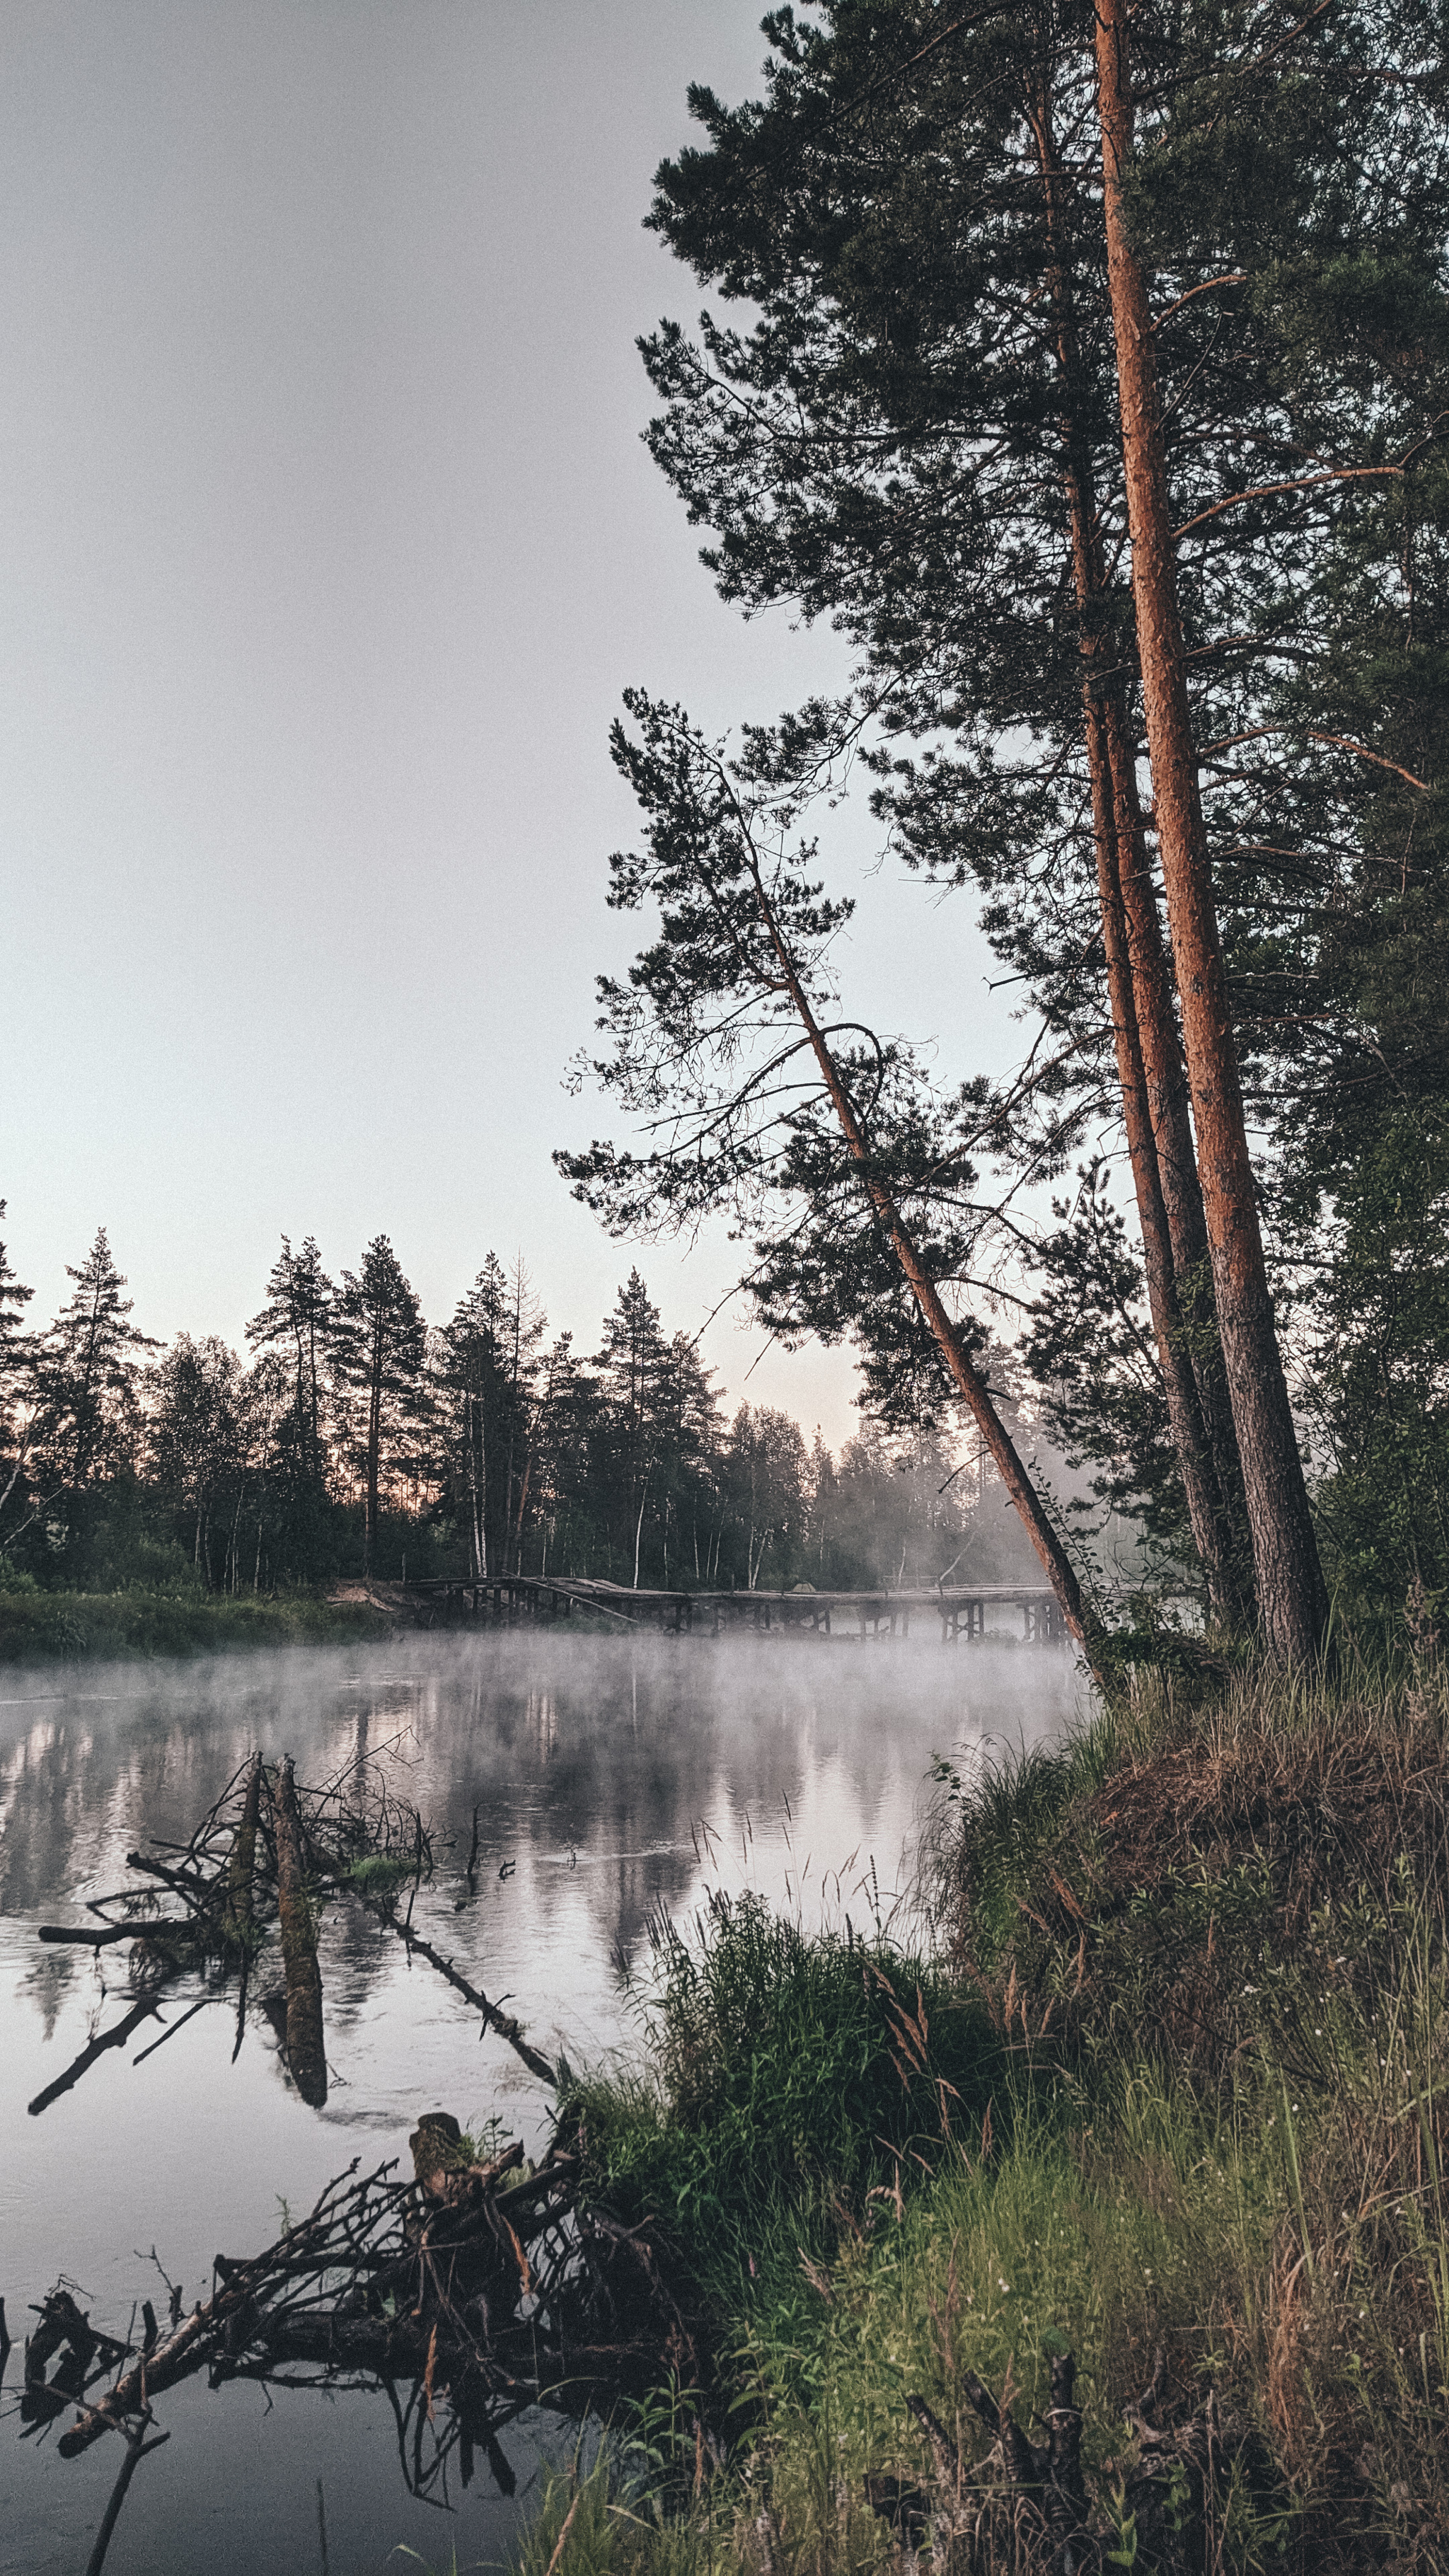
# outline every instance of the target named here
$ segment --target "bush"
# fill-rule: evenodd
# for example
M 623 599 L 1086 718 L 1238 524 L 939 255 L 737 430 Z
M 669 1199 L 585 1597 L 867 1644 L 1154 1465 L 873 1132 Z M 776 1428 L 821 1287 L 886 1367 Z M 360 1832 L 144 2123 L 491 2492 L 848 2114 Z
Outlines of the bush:
M 983 2114 L 998 2067 L 999 2049 L 980 1999 L 953 1987 L 938 1968 L 850 1931 L 812 1939 L 749 1894 L 713 1898 L 688 1939 L 667 1919 L 654 1924 L 654 1974 L 637 1995 L 646 2071 L 575 2083 L 565 2115 L 578 2123 L 593 2184 L 633 2218 L 648 2210 L 666 2222 L 698 2284 L 739 2294 L 781 2256 L 798 2287 L 800 2237 L 833 2250 L 840 2212 L 877 2188 L 902 2190 L 933 2169 L 959 2127 Z

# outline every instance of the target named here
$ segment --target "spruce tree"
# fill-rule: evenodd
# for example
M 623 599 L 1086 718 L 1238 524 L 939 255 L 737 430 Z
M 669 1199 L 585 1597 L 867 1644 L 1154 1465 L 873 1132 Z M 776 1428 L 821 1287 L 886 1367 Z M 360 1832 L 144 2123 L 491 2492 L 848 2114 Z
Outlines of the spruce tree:
M 66 1267 L 75 1291 L 39 1343 L 35 1369 L 38 1415 L 35 1444 L 50 1500 L 63 1514 L 71 1543 L 77 1539 L 87 1497 L 133 1462 L 139 1436 L 141 1354 L 159 1346 L 130 1322 L 134 1302 L 121 1294 L 128 1282 L 115 1268 L 105 1228 L 100 1229 L 82 1265 Z

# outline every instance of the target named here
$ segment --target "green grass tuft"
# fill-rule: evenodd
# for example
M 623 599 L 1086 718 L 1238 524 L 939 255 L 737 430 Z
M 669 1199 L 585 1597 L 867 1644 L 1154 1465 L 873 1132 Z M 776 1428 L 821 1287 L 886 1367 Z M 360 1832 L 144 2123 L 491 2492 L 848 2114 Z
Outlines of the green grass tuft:
M 566 2110 L 584 2145 L 590 2182 L 631 2219 L 648 2212 L 665 2223 L 697 2287 L 715 2301 L 750 2303 L 763 2274 L 784 2275 L 800 2290 L 800 2245 L 832 2252 L 841 2209 L 861 2204 L 872 2189 L 910 2188 L 934 2168 L 960 2128 L 981 2122 L 999 2066 L 1001 2050 L 982 1999 L 954 1985 L 932 1964 L 844 1933 L 809 1939 L 753 1895 L 715 1898 L 688 1938 L 669 1922 L 657 1926 L 653 1975 L 636 1996 L 645 2045 L 637 2068 L 577 2083 Z

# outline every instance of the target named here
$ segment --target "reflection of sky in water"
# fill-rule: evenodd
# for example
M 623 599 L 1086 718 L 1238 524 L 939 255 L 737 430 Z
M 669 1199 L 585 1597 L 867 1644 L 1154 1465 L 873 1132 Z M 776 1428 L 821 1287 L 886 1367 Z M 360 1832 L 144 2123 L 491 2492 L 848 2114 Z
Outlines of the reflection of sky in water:
M 905 1891 L 925 1775 L 934 1752 L 1057 1729 L 1075 1704 L 1074 1668 L 1059 1652 L 913 1642 L 567 1640 L 520 1634 L 459 1641 L 409 1638 L 365 1658 L 297 1655 L 234 1664 L 92 1671 L 72 1694 L 51 1674 L 0 1675 L 0 2284 L 12 2325 L 64 2266 L 119 2329 L 147 2288 L 148 2248 L 198 2297 L 215 2252 L 241 2253 L 275 2233 L 279 2193 L 297 2209 L 357 2153 L 370 2161 L 401 2151 L 421 2109 L 448 2106 L 467 2122 L 495 2109 L 534 2140 L 545 2124 L 542 2091 L 496 2037 L 480 2041 L 468 2009 L 359 1907 L 329 1907 L 321 1946 L 332 2088 L 325 2114 L 309 2113 L 286 2085 L 269 2032 L 251 2028 L 233 2069 L 231 2014 L 206 2010 L 137 2073 L 118 2050 L 35 2122 L 24 2106 L 116 2012 L 123 1962 L 36 1944 L 38 1919 L 78 1920 L 85 1900 L 123 1883 L 128 1849 L 187 1835 L 253 1747 L 293 1753 L 308 1784 L 337 1775 L 361 1753 L 384 1755 L 396 1784 L 437 1830 L 440 1870 L 415 1903 L 416 1925 L 495 2001 L 507 1997 L 537 2044 L 586 2062 L 637 2036 L 620 2006 L 615 1960 L 646 1957 L 645 1918 L 656 1905 L 687 1917 L 711 1885 L 752 1886 L 805 1921 L 866 1921 Z M 324 2476 L 334 2576 L 381 2568 L 398 2539 L 437 2559 L 500 2555 L 513 2522 L 479 2480 L 451 2524 L 409 2502 L 397 2474 L 386 2404 L 298 2395 L 267 2413 L 261 2391 L 234 2388 L 220 2399 L 193 2385 L 163 2400 L 176 2438 L 142 2469 L 106 2561 L 111 2576 L 313 2564 L 316 2476 Z M 0 2429 L 0 2570 L 47 2571 L 82 2563 L 116 2464 L 106 2444 L 70 2467 Z M 461 1882 L 477 1807 L 476 1896 Z M 515 2429 L 506 2444 L 525 2473 L 533 2446 Z

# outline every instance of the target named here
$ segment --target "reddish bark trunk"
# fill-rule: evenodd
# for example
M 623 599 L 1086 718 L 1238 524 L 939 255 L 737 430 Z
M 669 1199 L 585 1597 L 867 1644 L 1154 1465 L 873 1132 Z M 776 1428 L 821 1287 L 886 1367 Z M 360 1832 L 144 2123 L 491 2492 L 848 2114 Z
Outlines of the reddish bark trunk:
M 1128 946 L 1146 1086 L 1177 1292 L 1210 1457 L 1225 1559 L 1225 1615 L 1230 1624 L 1251 1623 L 1254 1612 L 1252 1568 L 1241 1460 L 1219 1339 L 1203 1198 L 1189 1112 L 1188 1091 L 1173 1006 L 1171 969 L 1162 934 L 1135 777 L 1135 744 L 1120 689 L 1104 703 L 1118 820 L 1118 847 Z
M 1096 43 L 1110 298 L 1114 328 L 1137 632 L 1156 822 L 1181 1010 L 1204 1209 L 1226 1375 L 1241 1456 L 1262 1621 L 1271 1647 L 1285 1661 L 1312 1656 L 1322 1640 L 1327 1602 L 1273 1319 L 1212 888 L 1187 693 L 1154 348 L 1145 279 L 1125 226 L 1121 186 L 1133 153 L 1127 0 L 1098 0 Z
M 1170 992 L 1146 860 L 1121 683 L 1103 670 L 1103 639 L 1092 609 L 1107 590 L 1090 461 L 1080 419 L 1081 355 L 1063 235 L 1059 163 L 1045 86 L 1029 103 L 1043 188 L 1063 411 L 1061 430 L 1074 585 L 1081 617 L 1082 696 L 1105 959 L 1124 1127 L 1137 1206 L 1149 1307 L 1194 1545 L 1203 1566 L 1214 1616 L 1231 1627 L 1251 1615 L 1251 1594 L 1245 1601 L 1232 1525 L 1237 1463 L 1230 1416 L 1213 1424 L 1204 1401 L 1203 1374 L 1193 1366 L 1180 1281 L 1207 1247 Z M 1202 1241 L 1189 1248 L 1185 1213 L 1195 1199 Z

